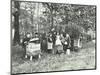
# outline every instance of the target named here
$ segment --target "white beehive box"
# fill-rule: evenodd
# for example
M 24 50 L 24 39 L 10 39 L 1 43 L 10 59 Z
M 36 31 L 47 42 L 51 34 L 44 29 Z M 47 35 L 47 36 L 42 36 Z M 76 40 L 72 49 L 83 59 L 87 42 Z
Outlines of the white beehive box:
M 40 44 L 41 43 L 37 43 L 32 42 L 28 43 L 28 45 L 26 47 L 26 54 L 30 56 L 32 56 L 37 55 L 41 53 Z M 38 41 L 38 39 L 36 37 L 35 39 L 29 40 L 32 41 Z

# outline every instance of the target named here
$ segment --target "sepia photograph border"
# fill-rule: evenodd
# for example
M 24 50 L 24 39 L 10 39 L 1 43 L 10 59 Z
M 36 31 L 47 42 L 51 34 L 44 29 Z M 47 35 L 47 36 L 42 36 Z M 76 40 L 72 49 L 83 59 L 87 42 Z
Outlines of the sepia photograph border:
M 46 73 L 60 72 L 66 72 L 77 71 L 81 71 L 92 70 L 96 70 L 97 68 L 97 5 L 91 5 L 79 4 L 71 4 L 73 5 L 87 6 L 95 6 L 95 13 L 96 11 L 95 16 L 96 14 L 95 23 L 96 30 L 95 33 L 95 68 L 91 69 L 84 69 L 70 70 L 66 70 L 52 71 L 39 72 L 25 73 L 20 73 L 12 74 L 12 53 L 11 55 L 12 51 L 12 25 L 11 27 L 12 21 L 12 16 L 11 18 L 12 14 L 12 1 L 24 2 L 28 2 L 41 3 L 56 3 L 54 2 L 48 2 L 34 1 L 29 1 L 25 0 L 27 1 L 23 0 L 10 0 L 10 74 L 13 75 L 26 74 L 33 74 Z M 72 3 L 58 3 L 57 1 L 57 4 L 70 4 Z

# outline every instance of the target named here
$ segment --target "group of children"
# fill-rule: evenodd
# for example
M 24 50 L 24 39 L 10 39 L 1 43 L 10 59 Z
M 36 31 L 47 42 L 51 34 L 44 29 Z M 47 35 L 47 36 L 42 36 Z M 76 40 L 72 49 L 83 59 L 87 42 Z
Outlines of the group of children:
M 56 34 L 52 34 L 54 33 L 50 34 L 50 35 L 48 39 L 48 43 L 51 38 L 52 42 L 50 40 L 51 44 L 53 43 L 52 47 L 50 48 L 53 49 L 53 48 L 57 49 L 57 51 L 63 50 L 65 54 L 67 50 L 68 49 L 72 46 L 70 44 L 71 42 L 69 34 L 65 33 L 61 33 L 57 32 Z M 54 39 L 54 40 L 53 41 L 53 39 Z
M 50 34 L 49 32 L 47 37 L 46 33 L 43 33 L 39 36 L 38 35 L 37 33 L 35 37 L 40 37 L 39 38 L 40 40 L 40 44 L 41 46 L 40 47 L 42 52 L 45 52 L 49 50 L 47 49 L 55 50 L 53 51 L 57 50 L 58 51 L 63 50 L 65 54 L 68 48 L 69 49 L 71 47 L 70 43 L 71 45 L 71 40 L 69 34 L 64 32 L 62 33 L 57 32 L 53 31 L 50 32 Z M 26 37 L 23 41 L 24 50 L 26 47 L 25 40 L 27 43 L 30 39 L 30 34 L 27 34 L 27 39 Z M 26 52 L 25 51 L 25 53 L 26 53 Z

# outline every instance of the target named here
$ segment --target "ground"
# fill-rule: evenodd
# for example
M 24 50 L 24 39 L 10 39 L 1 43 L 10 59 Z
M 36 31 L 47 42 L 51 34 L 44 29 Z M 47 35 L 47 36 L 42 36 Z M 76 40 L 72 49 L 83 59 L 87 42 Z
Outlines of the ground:
M 59 55 L 61 56 L 57 55 L 49 54 L 44 54 L 41 59 L 36 60 L 35 58 L 33 61 L 31 61 L 28 59 L 23 58 L 23 49 L 19 46 L 13 46 L 12 49 L 12 73 L 16 74 L 17 73 L 25 73 L 40 72 L 55 71 L 70 70 L 86 69 L 95 69 L 95 65 L 96 67 L 95 62 L 95 42 L 93 41 L 89 41 L 91 42 L 87 42 L 83 43 L 83 48 L 78 51 L 80 52 L 71 52 L 71 54 L 70 55 L 64 54 Z

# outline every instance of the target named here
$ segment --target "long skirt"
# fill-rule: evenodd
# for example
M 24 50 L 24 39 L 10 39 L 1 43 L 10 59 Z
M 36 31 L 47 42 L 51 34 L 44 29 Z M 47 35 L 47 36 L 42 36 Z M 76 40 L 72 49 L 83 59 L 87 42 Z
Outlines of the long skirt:
M 67 48 L 68 50 L 68 45 L 63 45 L 63 49 L 66 54 Z
M 59 53 L 63 52 L 63 45 L 55 45 L 54 51 L 56 55 L 57 51 Z
M 41 43 L 41 51 L 46 52 L 47 50 L 47 40 L 42 40 Z

